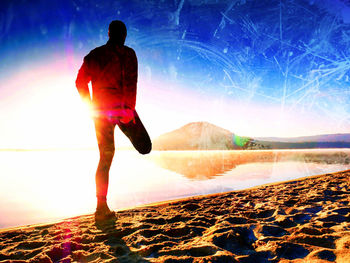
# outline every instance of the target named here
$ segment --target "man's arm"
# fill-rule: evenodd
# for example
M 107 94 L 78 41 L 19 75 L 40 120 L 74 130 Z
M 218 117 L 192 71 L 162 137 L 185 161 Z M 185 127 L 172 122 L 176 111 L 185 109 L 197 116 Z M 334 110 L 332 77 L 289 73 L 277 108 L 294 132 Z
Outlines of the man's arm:
M 90 108 L 91 103 L 91 99 L 88 84 L 91 79 L 91 77 L 89 73 L 86 58 L 84 58 L 84 61 L 80 69 L 79 70 L 76 81 L 76 86 L 81 98 L 82 98 L 83 102 L 86 103 Z
M 124 70 L 123 89 L 124 96 L 123 101 L 126 107 L 127 107 L 133 110 L 135 109 L 136 101 L 137 88 L 138 70 L 138 63 L 137 58 L 135 52 L 131 49 L 130 55 L 126 58 Z

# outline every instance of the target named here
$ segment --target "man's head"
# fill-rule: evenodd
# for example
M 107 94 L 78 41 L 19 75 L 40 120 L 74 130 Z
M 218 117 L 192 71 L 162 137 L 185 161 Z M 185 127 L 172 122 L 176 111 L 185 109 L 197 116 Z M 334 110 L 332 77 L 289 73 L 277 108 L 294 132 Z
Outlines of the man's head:
M 113 20 L 109 25 L 109 29 L 108 34 L 111 41 L 119 45 L 124 45 L 125 39 L 127 35 L 127 30 L 125 24 L 121 21 L 117 20 Z

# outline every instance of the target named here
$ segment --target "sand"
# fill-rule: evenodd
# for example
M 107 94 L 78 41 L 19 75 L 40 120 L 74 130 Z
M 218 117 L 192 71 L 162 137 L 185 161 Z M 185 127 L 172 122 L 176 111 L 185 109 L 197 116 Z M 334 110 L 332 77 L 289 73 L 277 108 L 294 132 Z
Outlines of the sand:
M 55 223 L 0 230 L 0 262 L 174 262 L 345 262 L 350 263 L 350 171 L 334 173 L 300 179 L 293 181 L 261 186 L 246 190 L 198 197 L 151 205 L 117 212 L 115 220 L 98 225 L 92 215 L 80 216 Z

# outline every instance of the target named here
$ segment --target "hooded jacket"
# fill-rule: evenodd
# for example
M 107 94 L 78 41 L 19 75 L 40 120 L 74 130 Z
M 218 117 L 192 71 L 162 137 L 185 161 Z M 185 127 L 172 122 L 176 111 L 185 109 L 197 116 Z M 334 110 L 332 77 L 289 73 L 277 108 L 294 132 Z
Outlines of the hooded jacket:
M 84 57 L 84 61 L 77 75 L 76 84 L 78 91 L 82 98 L 90 98 L 90 94 L 88 84 L 91 80 L 92 88 L 92 105 L 95 110 L 111 110 L 121 108 L 128 108 L 134 110 L 136 102 L 137 81 L 138 73 L 138 64 L 136 55 L 133 49 L 126 46 L 120 46 L 113 44 L 110 40 L 106 44 L 92 50 L 89 54 Z

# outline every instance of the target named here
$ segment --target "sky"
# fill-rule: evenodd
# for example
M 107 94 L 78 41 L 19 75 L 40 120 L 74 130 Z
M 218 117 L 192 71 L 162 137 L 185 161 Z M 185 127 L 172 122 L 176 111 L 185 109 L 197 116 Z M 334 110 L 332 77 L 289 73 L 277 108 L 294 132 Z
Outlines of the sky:
M 139 78 L 136 108 L 152 139 L 194 121 L 206 121 L 243 136 L 262 137 L 266 136 L 289 137 L 333 133 L 348 133 L 350 126 L 349 82 L 350 24 L 350 5 L 348 1 L 336 0 L 232 0 L 228 1 L 200 0 L 143 1 L 131 0 L 114 1 L 53 0 L 49 2 L 42 0 L 28 1 L 24 0 L 10 1 L 4 0 L 0 8 L 0 148 L 37 148 L 92 147 L 96 146 L 93 124 L 79 97 L 74 82 L 83 58 L 91 49 L 104 44 L 108 39 L 108 24 L 115 19 L 124 21 L 128 30 L 127 45 L 136 51 L 139 64 Z M 126 143 L 126 139 L 117 131 L 117 146 Z

